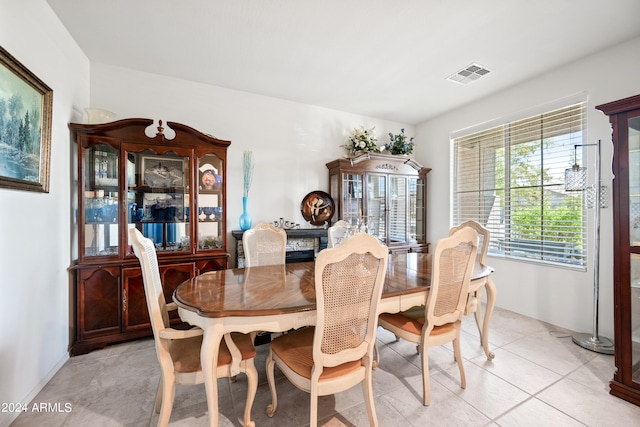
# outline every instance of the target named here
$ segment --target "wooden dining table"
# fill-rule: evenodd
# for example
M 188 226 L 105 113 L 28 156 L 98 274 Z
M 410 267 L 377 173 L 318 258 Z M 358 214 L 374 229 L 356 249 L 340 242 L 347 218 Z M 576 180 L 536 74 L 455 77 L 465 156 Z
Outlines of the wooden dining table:
M 232 332 L 250 333 L 256 331 L 281 332 L 315 324 L 315 313 L 314 261 L 281 265 L 240 268 L 207 272 L 184 282 L 177 287 L 173 296 L 182 320 L 203 329 L 204 333 L 201 356 L 208 406 L 210 426 L 218 426 L 218 397 L 215 369 L 219 346 L 224 334 Z M 397 313 L 425 303 L 431 279 L 431 255 L 420 253 L 390 254 L 379 312 Z M 491 280 L 492 267 L 475 263 L 469 294 L 486 289 L 487 301 L 484 316 L 476 316 L 482 346 L 489 361 L 494 357 L 488 346 L 488 330 L 490 318 L 495 304 L 496 290 Z M 239 372 L 239 351 L 232 365 L 232 375 Z

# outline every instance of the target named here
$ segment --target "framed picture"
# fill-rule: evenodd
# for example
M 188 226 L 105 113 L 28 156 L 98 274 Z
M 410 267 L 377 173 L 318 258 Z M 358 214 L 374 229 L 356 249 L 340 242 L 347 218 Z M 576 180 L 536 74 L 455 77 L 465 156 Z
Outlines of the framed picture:
M 0 188 L 4 188 L 49 193 L 49 171 L 51 136 L 51 124 L 53 91 L 5 50 L 0 46 Z
M 159 156 L 146 156 L 141 158 L 141 165 L 142 185 L 158 188 L 181 187 L 185 185 L 185 176 L 184 178 L 185 163 L 183 158 L 175 158 Z

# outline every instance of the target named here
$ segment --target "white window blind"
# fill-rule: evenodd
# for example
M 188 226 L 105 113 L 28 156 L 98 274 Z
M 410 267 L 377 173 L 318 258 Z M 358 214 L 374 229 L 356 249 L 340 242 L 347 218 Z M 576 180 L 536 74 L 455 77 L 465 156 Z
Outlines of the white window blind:
M 575 104 L 452 139 L 452 224 L 456 225 L 468 220 L 478 221 L 491 231 L 489 253 L 541 262 L 558 264 L 586 268 L 586 217 L 583 205 L 583 193 L 564 191 L 564 171 L 574 163 L 574 146 L 582 145 L 586 126 L 585 102 Z M 578 161 L 581 165 L 581 150 L 577 150 Z

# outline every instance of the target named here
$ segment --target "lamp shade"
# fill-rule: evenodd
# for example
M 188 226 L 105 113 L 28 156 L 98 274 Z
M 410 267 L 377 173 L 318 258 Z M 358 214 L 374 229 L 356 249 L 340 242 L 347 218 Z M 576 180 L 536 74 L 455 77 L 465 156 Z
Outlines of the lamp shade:
M 587 177 L 586 168 L 575 164 L 573 167 L 565 170 L 565 191 L 582 191 L 586 189 Z

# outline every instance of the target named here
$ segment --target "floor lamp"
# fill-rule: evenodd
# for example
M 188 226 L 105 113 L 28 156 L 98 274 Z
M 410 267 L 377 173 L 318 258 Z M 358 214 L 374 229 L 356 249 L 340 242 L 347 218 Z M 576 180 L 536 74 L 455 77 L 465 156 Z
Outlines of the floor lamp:
M 601 192 L 601 180 L 600 169 L 601 163 L 600 140 L 593 144 L 574 145 L 574 163 L 573 167 L 565 170 L 565 191 L 583 191 L 587 189 L 586 168 L 578 166 L 576 154 L 577 147 L 592 146 L 596 146 L 596 182 L 594 186 L 594 247 L 593 276 L 594 286 L 593 290 L 594 294 L 593 301 L 593 334 L 577 334 L 572 337 L 574 343 L 592 351 L 604 354 L 614 354 L 613 342 L 609 338 L 600 337 L 598 333 L 599 292 L 600 224 Z

